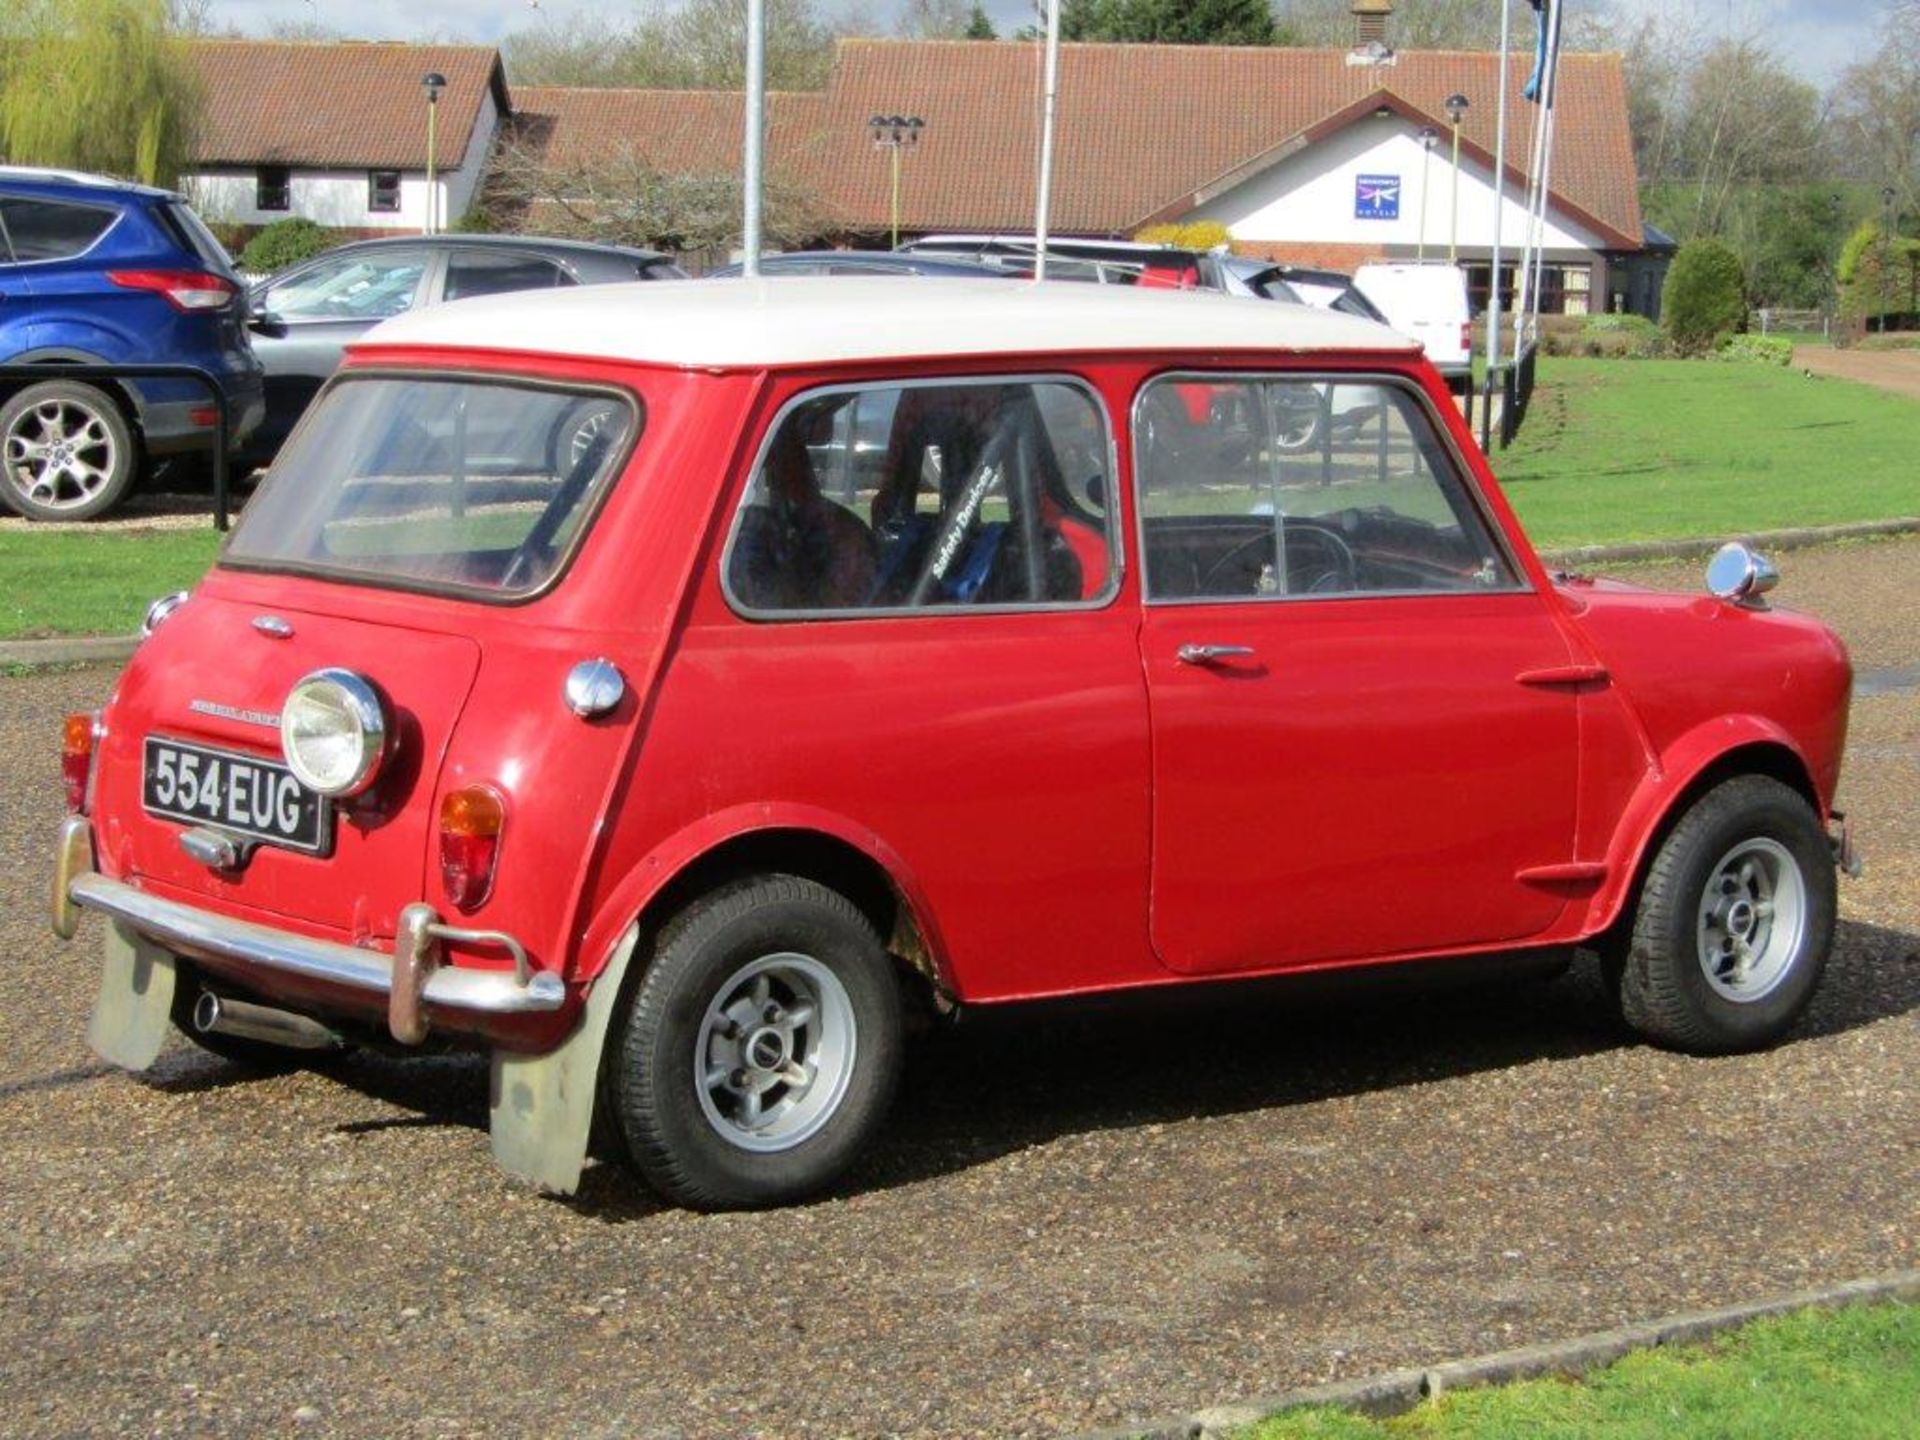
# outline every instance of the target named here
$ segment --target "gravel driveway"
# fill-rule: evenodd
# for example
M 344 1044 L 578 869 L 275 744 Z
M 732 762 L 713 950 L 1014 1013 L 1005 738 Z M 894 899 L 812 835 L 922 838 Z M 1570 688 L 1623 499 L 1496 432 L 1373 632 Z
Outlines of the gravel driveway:
M 485 1069 L 467 1060 L 348 1059 L 329 1070 L 257 1081 L 182 1047 L 146 1082 L 104 1070 L 81 1042 L 99 935 L 92 920 L 74 947 L 53 941 L 44 922 L 48 845 L 58 816 L 57 718 L 110 688 L 103 670 L 0 681 L 0 1175 L 0 1431 L 8 1435 L 633 1436 L 1044 1435 L 1432 1359 L 1566 1336 L 1618 1322 L 1915 1265 L 1920 1200 L 1920 599 L 1920 541 L 1788 554 L 1781 598 L 1835 619 L 1879 693 L 1857 700 L 1845 793 L 1870 870 L 1845 888 L 1838 949 L 1810 1023 L 1766 1055 L 1700 1062 L 1629 1044 L 1605 1018 L 1593 978 L 1326 999 L 1263 986 L 1078 1011 L 1036 1010 L 974 1021 L 920 1044 L 889 1136 L 838 1199 L 770 1214 L 709 1217 L 660 1208 L 615 1168 L 596 1168 L 575 1202 L 539 1198 L 503 1180 L 487 1157 Z M 1693 586 L 1698 565 L 1655 573 Z

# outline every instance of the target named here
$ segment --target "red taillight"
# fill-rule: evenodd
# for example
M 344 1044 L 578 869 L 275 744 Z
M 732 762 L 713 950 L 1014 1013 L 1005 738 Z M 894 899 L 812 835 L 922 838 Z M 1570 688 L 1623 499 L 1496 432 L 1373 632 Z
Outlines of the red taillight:
M 1462 323 L 1461 332 L 1461 349 L 1470 355 L 1474 349 L 1473 324 L 1470 320 Z
M 473 910 L 483 903 L 491 890 L 504 822 L 504 803 L 499 793 L 486 785 L 472 785 L 450 792 L 442 800 L 439 817 L 441 870 L 444 888 L 450 901 L 461 910 Z
M 91 713 L 75 713 L 67 716 L 64 722 L 62 756 L 62 774 L 65 790 L 67 809 L 72 813 L 82 813 L 86 810 L 96 734 L 96 716 Z
M 239 286 L 222 276 L 205 272 L 154 270 L 108 271 L 108 279 L 119 287 L 160 293 L 177 311 L 190 312 L 220 309 L 231 303 L 239 293 Z

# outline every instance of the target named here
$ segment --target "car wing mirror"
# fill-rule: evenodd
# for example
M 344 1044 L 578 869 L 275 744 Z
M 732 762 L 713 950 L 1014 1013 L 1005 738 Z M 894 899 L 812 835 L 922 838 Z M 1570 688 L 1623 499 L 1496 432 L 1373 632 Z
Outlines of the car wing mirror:
M 285 319 L 269 309 L 253 313 L 248 320 L 248 328 L 258 334 L 271 338 L 280 338 L 288 334 L 289 327 Z
M 1758 608 L 1764 604 L 1762 597 L 1777 585 L 1779 578 L 1778 570 L 1770 561 L 1741 542 L 1735 541 L 1722 546 L 1708 563 L 1705 585 L 1711 594 L 1730 603 Z

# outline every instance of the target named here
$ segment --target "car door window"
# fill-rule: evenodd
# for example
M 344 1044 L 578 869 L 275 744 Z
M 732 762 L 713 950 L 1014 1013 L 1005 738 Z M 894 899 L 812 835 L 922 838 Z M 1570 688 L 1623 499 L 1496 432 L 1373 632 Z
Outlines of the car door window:
M 114 209 L 21 198 L 0 199 L 0 207 L 15 259 L 23 262 L 68 259 L 86 252 L 111 227 L 119 212 Z
M 449 256 L 443 299 L 447 301 L 466 298 L 575 284 L 574 278 L 553 260 L 534 255 L 457 251 Z
M 1406 389 L 1388 383 L 1194 375 L 1159 379 L 1144 390 L 1136 408 L 1135 443 L 1147 592 L 1150 600 L 1248 600 L 1290 597 L 1485 591 L 1517 588 L 1515 574 L 1423 408 Z
M 750 615 L 1096 603 L 1111 595 L 1119 568 L 1104 496 L 1112 455 L 1102 408 L 1084 386 L 1063 381 L 996 380 L 845 388 L 808 395 L 790 405 L 775 423 L 735 523 L 724 566 L 727 593 L 737 608 Z
M 319 262 L 310 268 L 268 287 L 258 308 L 290 321 L 356 320 L 371 321 L 392 317 L 412 307 L 428 260 L 425 250 L 342 256 Z

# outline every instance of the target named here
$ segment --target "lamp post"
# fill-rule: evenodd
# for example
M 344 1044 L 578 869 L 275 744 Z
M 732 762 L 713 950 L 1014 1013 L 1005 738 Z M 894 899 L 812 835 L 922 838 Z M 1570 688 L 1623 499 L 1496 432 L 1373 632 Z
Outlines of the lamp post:
M 426 223 L 424 229 L 426 234 L 435 234 L 437 214 L 436 146 L 437 142 L 437 107 L 440 96 L 447 83 L 443 74 L 431 70 L 423 76 L 421 82 L 427 103 Z
M 1421 195 L 1419 212 L 1416 260 L 1423 263 L 1427 239 L 1428 201 L 1431 155 L 1438 138 L 1438 131 L 1431 125 L 1422 127 L 1418 135 L 1423 151 Z
M 917 116 L 884 115 L 876 114 L 868 119 L 870 135 L 876 147 L 886 149 L 890 157 L 890 219 L 891 245 L 897 249 L 899 244 L 901 154 L 903 150 L 917 146 L 926 121 Z
M 1471 105 L 1465 94 L 1455 93 L 1448 96 L 1444 104 L 1450 123 L 1452 135 L 1452 182 L 1450 236 L 1448 257 L 1450 263 L 1457 263 L 1457 245 L 1459 197 L 1460 128 L 1463 119 Z
M 1886 185 L 1881 192 L 1884 215 L 1882 228 L 1879 291 L 1878 301 L 1881 306 L 1881 329 L 1884 334 L 1888 326 L 1887 312 L 1890 308 L 1891 254 L 1891 243 L 1895 221 L 1894 206 L 1896 191 L 1892 185 Z

